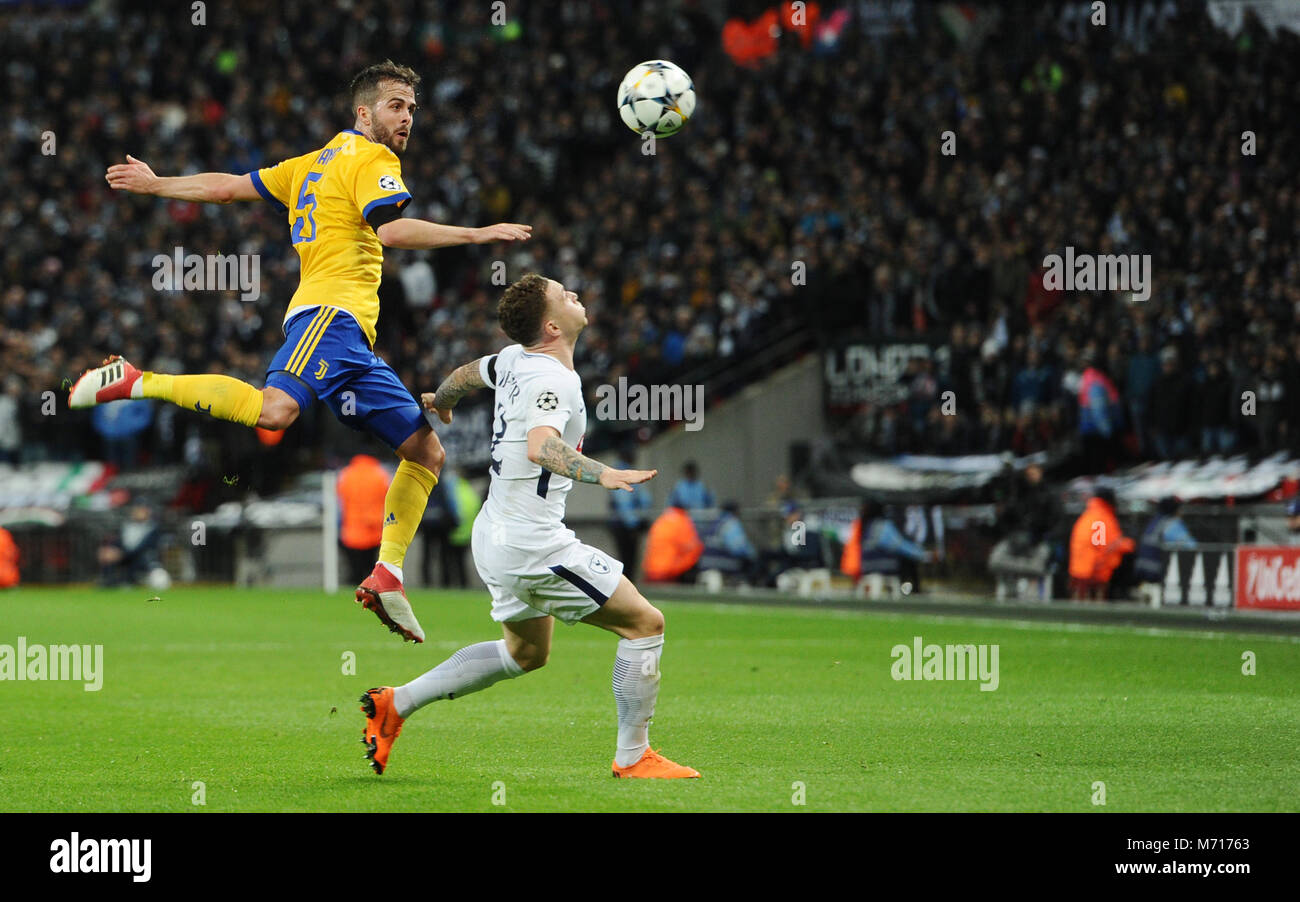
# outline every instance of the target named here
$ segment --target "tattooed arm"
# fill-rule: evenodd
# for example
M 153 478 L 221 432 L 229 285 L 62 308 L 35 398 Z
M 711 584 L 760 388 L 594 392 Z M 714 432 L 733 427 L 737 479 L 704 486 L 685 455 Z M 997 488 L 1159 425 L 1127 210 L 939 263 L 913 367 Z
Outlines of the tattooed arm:
M 612 468 L 581 454 L 573 448 L 564 443 L 558 431 L 551 426 L 537 426 L 528 432 L 528 459 L 548 470 L 576 481 L 598 484 L 610 489 L 622 489 L 632 492 L 632 486 L 649 480 L 657 474 L 657 470 L 627 470 Z
M 488 386 L 481 373 L 481 359 L 466 364 L 453 371 L 440 385 L 435 393 L 422 393 L 421 398 L 422 406 L 427 410 L 437 414 L 443 423 L 450 424 L 452 420 L 452 408 L 470 391 Z

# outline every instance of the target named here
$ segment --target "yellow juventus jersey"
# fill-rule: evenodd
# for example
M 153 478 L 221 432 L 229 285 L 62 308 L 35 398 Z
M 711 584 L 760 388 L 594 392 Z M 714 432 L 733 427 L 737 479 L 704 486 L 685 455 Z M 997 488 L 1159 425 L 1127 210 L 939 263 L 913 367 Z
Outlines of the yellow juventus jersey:
M 285 320 L 301 309 L 323 305 L 336 306 L 352 314 L 373 346 L 379 310 L 378 288 L 382 269 L 382 245 L 365 218 L 375 207 L 393 203 L 400 209 L 412 199 L 402 180 L 399 158 L 389 147 L 369 140 L 353 128 L 338 133 L 324 148 L 251 173 L 253 184 L 261 195 L 287 212 L 292 244 L 300 256 L 300 283 L 287 308 Z

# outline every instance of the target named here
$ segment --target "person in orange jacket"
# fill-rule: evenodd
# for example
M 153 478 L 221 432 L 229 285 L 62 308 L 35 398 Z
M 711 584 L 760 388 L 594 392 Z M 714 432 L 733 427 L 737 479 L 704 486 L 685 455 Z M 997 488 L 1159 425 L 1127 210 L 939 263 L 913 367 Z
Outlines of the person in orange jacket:
M 666 582 L 685 581 L 681 579 L 693 569 L 702 555 L 704 547 L 692 520 L 684 509 L 670 505 L 653 523 L 648 534 L 644 560 L 642 567 L 645 579 L 649 581 Z
M 11 534 L 7 529 L 0 527 L 0 588 L 9 588 L 19 585 L 19 550 Z
M 382 537 L 385 497 L 391 480 L 389 474 L 375 457 L 358 453 L 341 472 L 337 482 L 341 519 L 339 539 L 347 560 L 348 577 L 359 584 L 370 572 L 378 555 Z
M 1112 489 L 1102 487 L 1088 501 L 1083 512 L 1076 521 L 1071 534 L 1069 571 L 1071 578 L 1071 596 L 1078 600 L 1103 601 L 1112 575 L 1121 562 L 1124 554 L 1133 552 L 1137 546 L 1134 540 L 1123 535 L 1115 510 L 1116 498 Z

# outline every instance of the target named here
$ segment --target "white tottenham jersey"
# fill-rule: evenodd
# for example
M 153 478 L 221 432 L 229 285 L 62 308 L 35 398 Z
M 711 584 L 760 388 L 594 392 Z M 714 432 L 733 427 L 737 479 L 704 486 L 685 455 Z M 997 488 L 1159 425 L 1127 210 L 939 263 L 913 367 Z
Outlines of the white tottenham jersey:
M 527 352 L 517 343 L 480 360 L 480 373 L 486 384 L 495 389 L 495 403 L 492 423 L 490 491 L 482 512 L 493 521 L 507 526 L 526 526 L 531 533 L 562 529 L 567 494 L 574 482 L 528 460 L 527 434 L 537 426 L 550 426 L 558 430 L 564 443 L 580 451 L 587 426 L 580 376 L 550 355 Z

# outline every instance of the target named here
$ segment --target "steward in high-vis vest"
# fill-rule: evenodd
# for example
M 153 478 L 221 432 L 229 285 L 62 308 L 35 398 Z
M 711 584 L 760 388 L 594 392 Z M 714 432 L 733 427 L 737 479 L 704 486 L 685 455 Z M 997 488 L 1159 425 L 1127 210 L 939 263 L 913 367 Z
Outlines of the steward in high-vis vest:
M 1113 490 L 1102 487 L 1087 503 L 1084 510 L 1075 523 L 1071 534 L 1069 571 L 1071 578 L 1071 593 L 1073 598 L 1081 600 L 1103 600 L 1112 575 L 1121 562 L 1124 554 L 1134 551 L 1136 547 L 1134 540 L 1123 535 L 1115 510 L 1115 496 Z
M 703 553 L 704 547 L 692 520 L 685 510 L 679 507 L 669 506 L 653 523 L 648 533 L 643 570 L 646 579 L 652 581 L 671 582 L 679 579 L 696 565 Z
M 391 478 L 378 459 L 369 455 L 357 454 L 341 472 L 337 481 L 341 519 L 339 539 L 347 558 L 350 577 L 357 582 L 365 579 L 379 550 L 383 533 L 385 499 Z

